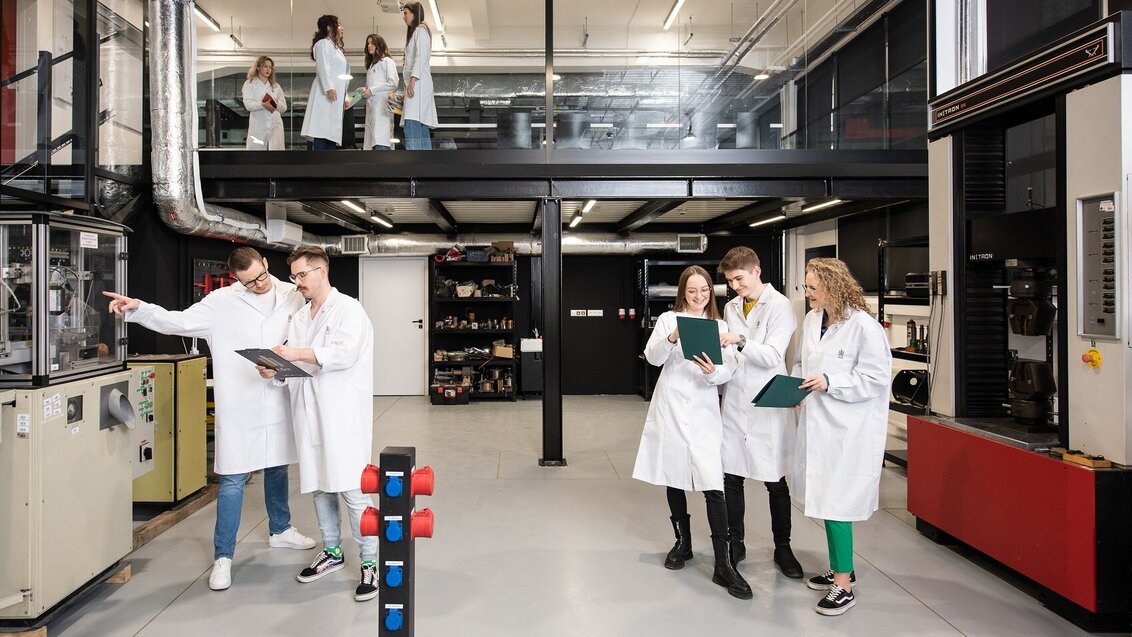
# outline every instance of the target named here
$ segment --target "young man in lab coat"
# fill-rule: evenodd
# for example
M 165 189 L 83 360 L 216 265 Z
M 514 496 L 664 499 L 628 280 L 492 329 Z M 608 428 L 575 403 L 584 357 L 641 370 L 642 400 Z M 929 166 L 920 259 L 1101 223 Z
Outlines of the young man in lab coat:
M 184 311 L 170 311 L 156 305 L 109 292 L 111 312 L 151 330 L 164 334 L 207 339 L 213 362 L 216 419 L 215 434 L 215 471 L 220 477 L 214 538 L 214 563 L 209 580 L 211 590 L 223 590 L 231 587 L 231 571 L 248 473 L 263 469 L 265 502 L 269 519 L 269 547 L 311 549 L 316 543 L 292 527 L 288 499 L 287 465 L 296 462 L 295 444 L 288 417 L 286 390 L 263 383 L 252 364 L 235 352 L 239 349 L 271 347 L 284 339 L 290 315 L 303 306 L 303 299 L 292 284 L 284 283 L 269 274 L 267 260 L 250 246 L 234 249 L 228 260 L 229 271 L 237 280 L 231 285 L 218 288 Z
M 785 356 L 797 324 L 790 301 L 762 279 L 758 255 L 748 247 L 735 247 L 727 253 L 718 268 L 737 295 L 723 309 L 729 332 L 721 336 L 721 345 L 737 345 L 737 364 L 734 376 L 724 387 L 723 407 L 723 458 L 725 495 L 732 541 L 731 554 L 737 563 L 745 557 L 744 530 L 745 499 L 744 478 L 763 481 L 768 491 L 775 564 L 786 577 L 797 579 L 803 577 L 803 569 L 790 548 L 791 520 L 791 497 L 785 477 L 796 436 L 792 410 L 755 407 L 750 401 L 776 375 L 786 373 Z
M 298 444 L 301 493 L 312 493 L 324 548 L 312 564 L 297 575 L 299 582 L 309 583 L 344 567 L 344 556 L 340 546 L 339 496 L 345 501 L 354 538 L 361 548 L 361 580 L 354 593 L 358 602 L 377 597 L 377 537 L 362 537 L 360 530 L 361 515 L 373 501 L 360 490 L 361 474 L 372 458 L 373 409 L 372 405 L 373 327 L 361 303 L 333 289 L 328 279 L 329 261 L 324 250 L 312 247 L 297 249 L 288 259 L 296 288 L 310 302 L 293 314 L 285 343 L 272 348 L 278 354 L 311 374 L 310 378 L 292 378 L 281 381 L 288 386 L 295 439 Z M 263 378 L 273 378 L 274 371 L 260 367 Z

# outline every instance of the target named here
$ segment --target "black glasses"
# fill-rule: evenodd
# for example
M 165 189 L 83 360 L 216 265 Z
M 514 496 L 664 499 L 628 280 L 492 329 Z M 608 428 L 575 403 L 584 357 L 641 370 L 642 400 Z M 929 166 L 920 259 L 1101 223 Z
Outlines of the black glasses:
M 289 275 L 289 279 L 293 282 L 299 282 L 305 279 L 306 276 L 311 272 L 322 269 L 321 266 L 318 266 L 302 272 L 291 274 Z
M 253 279 L 245 282 L 241 282 L 246 288 L 250 289 L 262 282 L 266 280 L 269 276 L 269 272 L 265 269 L 262 273 Z

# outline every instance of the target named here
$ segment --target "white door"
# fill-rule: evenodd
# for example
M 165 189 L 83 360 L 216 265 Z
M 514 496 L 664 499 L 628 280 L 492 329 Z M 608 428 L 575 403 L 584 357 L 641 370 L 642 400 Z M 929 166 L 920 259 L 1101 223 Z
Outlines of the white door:
M 427 260 L 422 257 L 381 257 L 360 259 L 360 299 L 374 327 L 374 354 L 373 395 L 425 395 L 427 391 L 427 332 L 425 326 L 427 318 Z

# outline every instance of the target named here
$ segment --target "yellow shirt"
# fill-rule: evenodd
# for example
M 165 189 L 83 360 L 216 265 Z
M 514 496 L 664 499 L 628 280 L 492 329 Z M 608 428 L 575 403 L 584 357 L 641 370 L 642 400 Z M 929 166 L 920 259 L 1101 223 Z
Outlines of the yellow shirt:
M 748 316 L 757 304 L 758 300 L 757 299 L 751 300 L 743 299 L 743 309 L 744 317 Z

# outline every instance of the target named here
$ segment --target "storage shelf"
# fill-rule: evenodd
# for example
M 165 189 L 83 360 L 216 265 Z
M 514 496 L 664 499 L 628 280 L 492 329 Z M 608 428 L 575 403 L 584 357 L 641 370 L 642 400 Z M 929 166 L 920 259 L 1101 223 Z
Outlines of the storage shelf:
M 470 398 L 485 399 L 508 399 L 513 400 L 517 395 L 513 392 L 489 392 L 471 391 L 469 394 Z
M 448 302 L 455 303 L 510 303 L 519 300 L 515 297 L 442 297 L 438 297 L 433 299 L 435 302 L 444 303 Z
M 448 267 L 463 268 L 488 267 L 509 268 L 515 264 L 515 260 L 509 261 L 493 261 L 481 262 L 459 261 L 453 261 L 439 262 L 435 263 L 435 268 L 444 268 Z
M 511 334 L 514 330 L 504 329 L 433 329 L 432 333 L 436 335 L 449 334 Z
M 920 306 L 928 306 L 932 303 L 930 298 L 920 298 L 895 295 L 885 295 L 882 297 L 885 305 L 897 305 Z
M 504 367 L 514 365 L 516 359 L 475 359 L 464 361 L 431 361 L 430 364 L 435 367 L 462 367 L 466 366 L 479 367 Z
M 930 355 L 916 352 L 909 352 L 903 349 L 893 348 L 891 352 L 893 358 L 926 363 L 930 363 Z
M 914 415 L 921 416 L 925 415 L 926 411 L 925 407 L 918 407 L 908 404 L 901 403 L 893 401 L 890 401 L 889 410 L 909 415 Z

